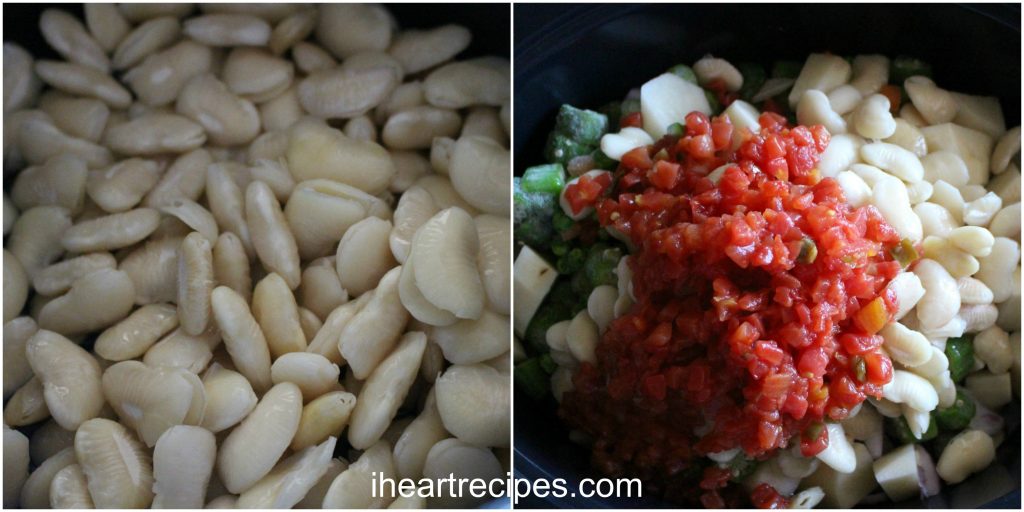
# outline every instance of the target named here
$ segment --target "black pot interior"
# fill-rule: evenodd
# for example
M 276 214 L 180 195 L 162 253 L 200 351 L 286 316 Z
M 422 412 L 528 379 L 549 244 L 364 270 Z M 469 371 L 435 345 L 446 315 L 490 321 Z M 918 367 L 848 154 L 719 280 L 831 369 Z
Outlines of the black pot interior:
M 910 55 L 932 63 L 938 85 L 957 92 L 998 96 L 1009 128 L 1020 124 L 1021 61 L 1020 6 L 890 5 L 796 5 L 602 5 L 598 6 L 518 4 L 515 9 L 515 112 L 514 135 L 515 168 L 518 172 L 543 160 L 541 153 L 557 109 L 562 103 L 594 107 L 623 98 L 628 91 L 677 63 L 691 63 L 708 53 L 734 61 L 751 61 L 769 65 L 777 59 L 804 60 L 809 53 L 827 51 L 842 55 L 878 53 L 890 56 Z M 538 403 L 519 392 L 515 401 L 514 428 L 515 466 L 519 477 L 566 478 L 570 489 L 584 477 L 600 477 L 589 468 L 587 451 L 568 442 L 568 434 L 555 414 L 554 400 Z M 1020 406 L 1016 403 L 1006 407 L 1007 435 L 998 452 L 997 462 L 986 471 L 924 502 L 899 503 L 898 507 L 963 508 L 989 507 L 1020 508 Z M 532 507 L 643 508 L 671 506 L 649 498 L 608 500 L 574 498 L 520 499 L 520 506 Z

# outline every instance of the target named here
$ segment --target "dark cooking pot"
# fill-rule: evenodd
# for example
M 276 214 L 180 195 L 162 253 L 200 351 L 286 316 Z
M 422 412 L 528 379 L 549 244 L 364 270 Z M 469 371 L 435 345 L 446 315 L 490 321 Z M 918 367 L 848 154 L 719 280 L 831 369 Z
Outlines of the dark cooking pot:
M 559 105 L 596 106 L 622 98 L 626 92 L 677 63 L 692 63 L 708 52 L 733 61 L 752 61 L 767 64 L 783 58 L 803 60 L 808 53 L 825 50 L 844 55 L 871 53 L 915 56 L 933 64 L 937 84 L 953 91 L 999 96 L 1008 127 L 1020 124 L 1021 59 L 1020 6 L 892 5 L 617 5 L 583 6 L 516 4 L 515 13 L 514 89 L 515 93 L 514 153 L 517 172 L 543 161 L 542 149 Z M 584 478 L 601 477 L 588 464 L 589 452 L 568 442 L 568 433 L 556 415 L 554 400 L 537 403 L 522 393 L 516 394 L 514 421 L 514 464 L 518 478 L 564 478 L 571 490 Z M 1007 434 L 992 467 L 926 501 L 901 502 L 898 507 L 961 508 L 1020 508 L 1020 405 L 1016 403 L 1006 407 Z M 652 498 L 615 500 L 577 497 L 555 498 L 520 498 L 519 507 L 644 508 L 672 506 Z

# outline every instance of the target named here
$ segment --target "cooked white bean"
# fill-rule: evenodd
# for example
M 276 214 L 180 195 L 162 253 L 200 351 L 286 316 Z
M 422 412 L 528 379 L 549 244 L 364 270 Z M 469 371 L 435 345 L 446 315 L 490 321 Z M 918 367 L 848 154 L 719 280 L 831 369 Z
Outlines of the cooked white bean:
M 175 100 L 184 86 L 191 78 L 210 71 L 213 63 L 213 53 L 210 47 L 196 42 L 190 39 L 186 39 L 167 49 L 146 57 L 141 64 L 128 71 L 124 76 L 124 80 L 144 105 L 155 106 L 168 105 Z
M 952 230 L 947 237 L 950 243 L 962 250 L 978 257 L 983 257 L 990 254 L 994 240 L 993 234 L 986 229 L 974 226 L 964 226 Z
M 864 99 L 853 113 L 854 127 L 858 134 L 869 139 L 885 139 L 893 135 L 896 130 L 896 123 L 890 111 L 890 102 L 886 96 L 879 94 L 874 94 Z
M 102 380 L 104 394 L 125 425 L 135 429 L 146 446 L 153 446 L 164 431 L 175 425 L 190 424 L 200 424 L 205 408 L 205 391 L 199 377 L 185 369 L 171 368 L 151 368 L 138 361 L 123 361 L 110 367 L 104 372 Z
M 931 183 L 922 180 L 907 185 L 908 197 L 912 205 L 919 204 L 928 200 L 934 192 L 934 188 Z
M 139 63 L 148 56 L 161 50 L 178 40 L 181 32 L 181 25 L 178 19 L 172 16 L 164 16 L 148 20 L 136 27 L 120 41 L 113 55 L 114 68 L 120 70 L 129 68 Z
M 596 357 L 595 352 L 599 339 L 599 333 L 597 324 L 592 320 L 586 310 L 582 310 L 573 318 L 566 332 L 566 340 L 570 352 L 576 360 L 588 362 L 596 364 Z
M 104 102 L 91 98 L 76 98 L 52 91 L 40 97 L 39 108 L 53 119 L 54 124 L 62 131 L 73 137 L 96 143 L 100 141 L 110 115 L 110 109 Z
M 391 452 L 391 447 L 386 440 L 381 440 L 361 454 L 358 459 L 334 479 L 323 498 L 322 507 L 335 509 L 348 508 L 383 508 L 392 502 L 393 498 L 390 494 L 381 495 L 373 490 L 378 478 L 395 479 L 395 467 Z
M 938 403 L 938 396 L 935 389 L 930 382 L 915 374 L 904 370 L 895 370 L 891 381 L 883 386 L 882 391 L 883 395 L 886 399 L 899 404 L 905 404 L 917 411 L 926 412 L 934 410 Z
M 3 86 L 3 106 L 5 115 L 28 107 L 35 103 L 42 85 L 41 81 L 34 71 L 34 64 L 33 57 L 26 50 L 14 43 L 4 41 L 3 48 L 4 81 Z
M 509 60 L 495 57 L 481 57 L 447 64 L 431 72 L 424 81 L 424 92 L 426 100 L 433 105 L 446 108 L 461 108 L 473 105 L 482 105 L 499 106 L 510 97 L 509 82 L 510 67 Z
M 25 482 L 29 475 L 29 440 L 25 435 L 18 431 L 10 428 L 5 424 L 3 428 L 4 436 L 3 450 L 4 456 L 4 464 L 3 468 L 4 478 L 4 508 L 18 506 L 19 495 Z
M 71 430 L 77 429 L 83 422 L 97 416 L 104 403 L 100 380 L 101 371 L 97 362 L 89 353 L 63 336 L 51 331 L 39 330 L 26 343 L 26 357 L 33 371 L 42 383 L 44 396 L 48 409 L 53 417 L 63 428 Z
M 1013 362 L 1013 354 L 1008 333 L 997 326 L 992 326 L 982 331 L 975 336 L 973 341 L 975 353 L 979 359 L 983 361 L 988 369 L 995 374 L 1003 374 L 1009 370 Z
M 307 75 L 311 74 L 318 71 L 334 67 L 338 64 L 333 57 L 324 49 L 312 43 L 305 41 L 299 41 L 291 48 L 291 55 L 298 69 Z
M 238 497 L 237 508 L 290 508 L 296 505 L 327 471 L 330 465 L 337 439 L 331 436 L 318 446 L 312 446 L 294 454 L 282 461 L 268 474 Z
M 119 269 L 129 276 L 134 288 L 134 301 L 138 304 L 149 304 L 159 302 L 177 302 L 178 253 L 182 238 L 173 236 L 165 238 L 147 241 L 142 246 L 128 254 L 121 262 Z
M 292 352 L 283 355 L 276 359 L 271 367 L 271 378 L 274 383 L 289 382 L 296 384 L 300 388 L 306 403 L 328 392 L 338 390 L 340 372 L 339 367 L 320 354 L 304 352 Z
M 390 14 L 382 6 L 365 4 L 328 4 L 320 7 L 319 22 L 315 30 L 316 39 L 337 58 L 344 59 L 364 51 L 385 51 L 390 46 L 394 24 Z
M 989 223 L 990 234 L 994 236 L 1013 238 L 1019 241 L 1021 233 L 1021 211 L 1020 202 L 1016 202 L 1000 209 Z
M 829 441 L 828 447 L 817 454 L 816 458 L 839 473 L 852 473 L 856 468 L 857 462 L 853 447 L 847 438 L 841 424 L 837 423 L 826 423 Z
M 884 340 L 884 347 L 892 358 L 905 366 L 914 367 L 924 364 L 932 357 L 932 347 L 926 338 L 920 333 L 895 322 L 886 325 L 880 332 Z
M 211 316 L 211 295 L 215 284 L 212 245 L 209 240 L 197 232 L 192 232 L 182 242 L 178 259 L 178 284 L 177 309 L 183 330 L 192 335 L 198 335 L 206 329 Z
M 976 430 L 967 430 L 954 437 L 946 446 L 942 453 L 936 466 L 937 471 L 940 477 L 949 484 L 955 484 L 964 480 L 971 474 L 988 467 L 995 457 L 995 448 L 991 437 L 986 433 Z
M 294 236 L 289 228 L 280 206 L 269 187 L 264 182 L 254 181 L 247 187 L 245 200 L 246 222 L 251 230 L 253 246 L 261 261 L 268 270 L 278 273 L 285 281 L 290 289 L 296 289 L 301 279 L 298 250 Z
M 287 152 L 288 163 L 295 179 L 299 181 L 318 178 L 326 178 L 353 186 L 371 194 L 377 194 L 386 189 L 388 182 L 395 172 L 393 164 L 385 149 L 372 142 L 356 141 L 345 136 L 341 132 L 315 120 L 302 120 L 291 128 Z
M 340 353 L 348 363 L 356 379 L 366 379 L 379 363 L 391 351 L 404 329 L 409 317 L 408 313 L 402 305 L 398 290 L 398 282 L 402 267 L 396 267 L 383 276 L 365 305 L 348 321 L 337 340 Z
M 252 312 L 266 339 L 272 358 L 278 358 L 290 352 L 302 352 L 307 348 L 306 339 L 301 327 L 296 300 L 289 286 L 279 274 L 271 272 L 258 283 L 253 291 L 252 304 Z
M 447 61 L 462 51 L 470 44 L 471 34 L 465 27 L 450 24 L 427 30 L 407 30 L 400 33 L 396 36 L 388 51 L 401 63 L 407 74 L 416 73 L 430 68 Z
M 94 170 L 89 172 L 86 190 L 91 200 L 106 212 L 115 213 L 127 211 L 137 205 L 156 183 L 160 179 L 161 170 L 159 165 L 156 161 L 131 158 L 120 162 L 106 169 Z
M 1019 291 L 1019 287 L 1015 289 L 1014 281 L 1007 277 L 1012 275 L 1020 259 L 1020 246 L 1016 241 L 1003 237 L 996 237 L 991 253 L 987 256 L 979 259 L 981 269 L 973 276 L 988 286 L 993 292 L 994 302 L 999 303 L 1008 299 L 1014 293 Z
M 369 377 L 360 392 L 350 419 L 348 438 L 353 447 L 360 449 L 368 448 L 378 441 L 392 420 L 419 372 L 420 364 L 426 344 L 426 336 L 420 332 L 410 332 L 405 335 L 391 354 L 380 363 Z
M 831 138 L 826 150 L 822 154 L 818 164 L 818 168 L 823 177 L 834 177 L 842 171 L 849 169 L 851 165 L 859 161 L 859 154 L 860 148 L 864 143 L 863 139 L 856 135 L 852 134 L 839 134 Z
M 418 179 L 414 184 L 423 188 L 432 196 L 435 206 L 439 209 L 446 209 L 452 207 L 458 207 L 472 215 L 476 215 L 478 210 L 467 202 L 454 187 L 448 177 L 439 175 L 427 174 Z
M 50 508 L 50 487 L 59 471 L 76 463 L 73 447 L 69 447 L 48 458 L 34 470 L 25 482 L 21 490 L 20 499 L 20 507 L 32 509 Z M 82 481 L 84 488 L 84 477 Z
M 459 318 L 475 319 L 479 317 L 483 309 L 485 293 L 476 262 L 479 249 L 479 238 L 472 219 L 464 210 L 454 207 L 442 211 L 433 217 L 420 228 L 413 240 L 411 257 L 415 265 L 416 284 L 426 299 L 439 308 L 449 311 Z
M 186 83 L 179 94 L 175 108 L 178 113 L 187 117 L 203 127 L 211 143 L 224 146 L 233 146 L 247 143 L 254 139 L 259 133 L 261 125 L 259 113 L 253 103 L 232 93 L 225 84 L 210 73 L 195 76 Z
M 66 208 L 73 215 L 81 211 L 84 203 L 88 171 L 85 161 L 72 154 L 63 153 L 50 158 L 43 165 L 26 167 L 14 179 L 10 198 L 19 211 L 23 211 L 39 206 L 60 206 Z M 13 224 L 15 219 L 7 220 L 7 213 L 5 212 L 5 221 Z
M 62 238 L 62 244 L 67 251 L 79 252 L 100 251 L 116 249 L 129 246 L 146 238 L 158 227 L 160 220 L 160 214 L 155 210 L 144 208 L 139 208 L 125 212 L 113 214 L 79 223 L 67 229 Z
M 882 86 L 888 82 L 889 66 L 889 60 L 886 56 L 880 55 L 858 55 L 853 59 L 852 66 L 852 78 L 849 84 L 856 88 L 863 96 L 866 96 L 878 92 Z
M 3 396 L 5 400 L 34 376 L 31 367 L 28 362 L 25 348 L 28 340 L 38 329 L 34 320 L 30 317 L 26 316 L 7 321 L 3 324 L 3 377 L 4 389 Z
M 354 394 L 343 391 L 333 391 L 324 394 L 309 402 L 303 409 L 297 433 L 291 443 L 291 449 L 297 451 L 318 444 L 343 431 L 348 423 L 357 400 Z
M 913 272 L 919 277 L 926 292 L 917 305 L 918 317 L 924 327 L 938 327 L 950 321 L 960 308 L 960 300 L 956 281 L 942 265 L 930 259 L 923 259 L 917 263 Z
M 860 155 L 867 162 L 878 167 L 903 180 L 911 183 L 922 180 L 924 175 L 924 170 L 917 156 L 897 145 L 881 142 L 876 142 L 864 145 L 860 149 Z
M 274 28 L 267 46 L 274 55 L 281 55 L 295 44 L 307 38 L 313 31 L 316 25 L 318 13 L 316 9 L 299 9 L 281 20 Z
M 166 304 L 151 304 L 138 309 L 122 321 L 106 330 L 97 338 L 94 348 L 97 354 L 109 361 L 122 361 L 139 357 L 143 354 L 164 335 L 178 326 L 178 318 L 174 307 Z
M 481 136 L 461 137 L 455 144 L 451 157 L 449 172 L 453 185 L 460 195 L 473 206 L 486 212 L 505 216 L 509 216 L 509 203 L 507 199 L 509 191 L 510 161 L 508 150 L 492 140 Z
M 132 281 L 125 272 L 111 269 L 101 269 L 75 280 L 66 294 L 56 298 L 46 304 L 38 314 L 39 327 L 68 335 L 79 334 L 104 328 L 113 324 L 128 315 L 131 309 L 135 293 Z
M 943 180 L 938 180 L 933 185 L 933 192 L 930 201 L 945 208 L 949 214 L 949 216 L 955 224 L 951 227 L 957 227 L 962 224 L 963 217 L 963 213 L 965 202 L 961 193 L 958 189 Z
M 247 377 L 256 391 L 264 391 L 271 386 L 270 366 L 270 352 L 263 334 L 243 298 L 231 289 L 224 286 L 219 286 L 212 291 L 211 301 L 213 314 L 224 340 L 225 345 L 232 360 L 241 373 Z
M 961 156 L 969 170 L 969 184 L 984 184 L 989 179 L 989 162 L 993 140 L 988 134 L 952 123 L 942 124 L 924 127 L 921 130 L 925 137 L 930 151 L 945 150 L 953 151 Z
M 706 86 L 712 82 L 718 80 L 725 84 L 727 90 L 733 92 L 737 91 L 743 86 L 743 78 L 741 73 L 730 63 L 723 59 L 715 58 L 710 55 L 706 55 L 693 64 L 693 70 L 697 77 L 698 81 L 702 86 Z
M 155 494 L 153 508 L 199 508 L 203 505 L 207 486 L 211 477 L 216 453 L 216 442 L 213 434 L 203 428 L 191 426 L 176 426 L 167 430 L 156 443 L 153 454 L 153 490 Z
M 981 305 L 966 305 L 962 306 L 957 316 L 964 319 L 965 325 L 964 332 L 972 333 L 984 330 L 994 325 L 998 317 L 998 308 L 992 304 L 985 304 Z
M 16 123 L 10 130 L 19 156 L 24 158 L 29 164 L 41 164 L 53 157 L 62 153 L 70 153 L 84 160 L 89 167 L 101 167 L 110 164 L 112 159 L 110 151 L 106 148 L 90 141 L 70 136 L 62 132 L 48 115 L 42 111 L 32 110 L 15 117 Z
M 957 282 L 962 304 L 966 305 L 971 304 L 983 305 L 992 303 L 994 298 L 993 293 L 984 283 L 972 277 L 961 277 Z
M 999 139 L 993 150 L 990 162 L 990 167 L 992 174 L 998 175 L 1003 173 L 1009 168 L 1012 158 L 1021 151 L 1021 127 L 1019 126 L 1009 130 L 1004 134 Z
M 449 326 L 460 320 L 451 312 L 436 306 L 425 297 L 416 283 L 416 272 L 414 262 L 411 256 L 402 267 L 399 283 L 399 294 L 402 304 L 414 319 L 432 326 Z
M 485 214 L 474 218 L 477 230 L 480 248 L 477 259 L 479 271 L 490 306 L 498 313 L 508 315 L 511 309 L 510 298 L 511 265 L 510 228 L 508 219 Z
M 3 410 L 4 424 L 13 427 L 21 427 L 48 419 L 50 414 L 45 401 L 42 383 L 39 378 L 34 377 L 27 382 L 12 395 L 5 405 Z
M 922 159 L 927 155 L 928 151 L 927 144 L 923 134 L 913 125 L 901 118 L 895 118 L 895 130 L 892 135 L 885 139 L 884 142 L 895 144 L 909 151 Z
M 482 362 L 502 354 L 508 350 L 507 338 L 509 322 L 508 316 L 496 314 L 486 309 L 478 320 L 462 320 L 448 326 L 438 326 L 431 329 L 431 339 L 440 346 L 446 360 L 454 364 L 472 364 Z
M 89 494 L 98 508 L 142 508 L 150 506 L 153 496 L 152 488 L 153 482 L 151 457 L 143 445 L 123 426 L 113 421 L 97 417 L 82 424 L 75 436 L 75 449 L 76 457 L 88 483 Z
M 831 134 L 842 134 L 847 132 L 847 123 L 838 113 L 833 110 L 825 93 L 819 90 L 807 90 L 800 99 L 796 108 L 798 123 L 805 125 L 823 125 Z
M 385 100 L 399 82 L 391 67 L 377 67 L 358 69 L 344 69 L 339 67 L 315 71 L 300 82 L 298 88 L 299 100 L 305 110 L 318 117 L 325 118 L 349 118 L 361 116 Z
M 349 322 L 374 295 L 371 291 L 354 301 L 348 302 L 337 307 L 325 318 L 322 326 L 311 340 L 307 349 L 308 352 L 320 354 L 336 364 L 344 364 L 345 362 L 339 350 L 339 337 Z
M 844 59 L 836 55 L 815 53 L 809 55 L 788 96 L 788 100 L 791 107 L 795 106 L 807 90 L 818 90 L 826 93 L 843 84 L 847 83 L 851 75 L 851 65 Z
M 845 115 L 853 111 L 862 100 L 864 96 L 853 85 L 847 84 L 838 87 L 834 89 L 827 94 L 827 98 L 832 110 L 841 116 Z
M 189 335 L 179 328 L 160 340 L 147 350 L 142 360 L 147 366 L 156 367 L 181 368 L 197 374 L 203 371 L 211 361 L 213 356 L 211 346 L 221 341 L 220 334 L 216 331 L 216 327 L 211 325 L 208 329 L 198 336 Z
M 438 410 L 446 429 L 461 440 L 479 446 L 507 446 L 509 442 L 509 414 L 510 386 L 508 377 L 487 365 L 478 364 L 474 365 L 452 365 L 437 380 L 435 384 Z
M 30 281 L 18 258 L 4 249 L 3 254 L 3 319 L 5 323 L 17 317 L 24 308 L 28 296 Z
M 104 136 L 106 144 L 120 154 L 146 156 L 167 153 L 184 153 L 194 150 L 206 142 L 207 136 L 202 126 L 181 115 L 161 113 L 153 113 L 139 117 L 109 129 Z
M 982 196 L 972 200 L 965 204 L 963 214 L 963 222 L 968 225 L 973 226 L 987 226 L 995 215 L 1002 207 L 1002 200 L 999 196 L 992 192 L 988 192 Z
M 44 82 L 59 90 L 75 95 L 93 97 L 102 100 L 112 108 L 117 109 L 127 108 L 131 102 L 131 94 L 112 77 L 96 69 L 78 64 L 55 61 L 38 61 L 35 65 L 35 71 Z
M 904 87 L 910 99 L 923 118 L 931 125 L 945 123 L 953 120 L 957 113 L 958 105 L 954 98 L 948 91 L 938 88 L 932 80 L 923 76 L 914 76 L 907 79 L 904 83 Z
M 339 242 L 336 257 L 336 267 L 337 275 L 343 288 L 353 295 L 360 295 L 375 287 L 383 275 L 397 264 L 392 255 L 388 239 L 393 227 L 390 221 L 370 216 L 352 225 L 344 234 Z
M 453 477 L 459 479 L 466 478 L 486 482 L 503 478 L 504 472 L 498 459 L 493 453 L 485 448 L 457 439 L 446 439 L 434 445 L 428 454 L 423 471 L 424 477 L 437 481 Z M 431 496 L 430 505 L 442 508 L 463 508 L 474 502 L 470 496 L 458 493 L 452 490 L 443 490 L 436 496 Z
M 191 18 L 184 23 L 183 32 L 186 36 L 206 45 L 218 47 L 241 46 L 264 46 L 268 43 L 271 33 L 271 27 L 267 22 L 255 16 L 244 14 L 208 14 Z
M 223 368 L 215 362 L 206 373 L 203 379 L 207 407 L 200 425 L 214 433 L 220 432 L 232 427 L 243 420 L 256 407 L 257 397 L 247 379 L 242 375 L 234 371 Z
M 334 309 L 348 301 L 349 293 L 342 287 L 335 269 L 328 265 L 311 266 L 303 270 L 301 284 L 298 290 L 299 294 L 299 303 L 310 312 L 318 318 L 327 318 Z M 303 321 L 302 311 L 300 307 L 300 322 Z M 310 341 L 313 337 L 307 334 L 306 338 Z
M 36 273 L 58 258 L 65 250 L 60 242 L 71 227 L 70 215 L 67 209 L 54 206 L 38 206 L 22 212 L 12 227 L 5 249 L 16 258 L 28 279 L 33 278 Z M 8 271 L 6 265 L 7 258 L 5 255 L 5 276 Z M 5 313 L 5 321 L 9 319 Z
M 980 267 L 978 260 L 971 254 L 957 247 L 950 240 L 930 235 L 923 240 L 924 257 L 937 261 L 955 278 L 965 277 L 974 274 Z
M 923 230 L 921 221 L 911 208 L 906 188 L 897 180 L 887 179 L 875 184 L 873 192 L 873 202 L 888 223 L 894 227 L 901 237 L 914 241 L 922 240 Z
M 269 473 L 286 449 L 297 431 L 302 410 L 302 393 L 296 385 L 286 382 L 274 386 L 264 395 L 250 415 L 223 440 L 218 453 L 217 462 L 218 474 L 228 491 L 237 493 L 247 489 Z

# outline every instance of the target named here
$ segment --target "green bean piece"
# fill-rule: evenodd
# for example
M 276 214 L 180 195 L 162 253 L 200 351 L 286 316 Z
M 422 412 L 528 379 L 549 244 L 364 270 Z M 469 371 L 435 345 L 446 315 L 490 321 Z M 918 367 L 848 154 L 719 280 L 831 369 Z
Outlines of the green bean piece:
M 803 65 L 800 61 L 783 60 L 781 61 L 776 61 L 773 65 L 771 73 L 771 78 L 789 78 L 794 79 L 798 77 L 802 69 Z
M 545 156 L 548 161 L 552 163 L 557 163 L 563 166 L 567 166 L 570 160 L 578 156 L 589 154 L 593 149 L 593 147 L 580 143 L 561 133 L 554 131 L 549 137 L 545 152 Z
M 669 68 L 668 72 L 675 75 L 680 77 L 689 82 L 693 83 L 697 83 L 697 78 L 695 73 L 691 67 L 687 65 L 683 64 L 679 64 Z
M 972 369 L 974 365 L 973 343 L 971 338 L 964 336 L 965 337 L 952 338 L 948 339 L 945 348 L 945 353 L 949 362 L 949 368 L 952 380 L 957 383 L 961 382 Z
M 934 439 L 938 433 L 935 418 L 930 418 L 928 427 L 919 440 L 913 434 L 906 420 L 902 415 L 895 418 L 887 418 L 886 423 L 886 429 L 888 433 L 902 445 L 909 444 L 922 443 Z
M 685 134 L 685 128 L 683 124 L 679 123 L 672 123 L 667 129 L 667 133 L 671 135 L 677 136 L 681 136 Z
M 766 80 L 766 72 L 763 66 L 753 63 L 746 62 L 744 63 L 739 63 L 737 67 L 743 77 L 743 84 L 741 88 L 738 92 L 742 99 L 748 101 L 760 90 Z
M 547 354 L 542 354 L 539 358 L 541 367 L 548 375 L 553 374 L 558 367 L 557 363 L 553 359 L 549 353 L 545 353 Z
M 711 110 L 713 115 L 718 115 L 722 110 L 722 106 L 717 97 L 715 93 L 711 90 L 705 89 L 704 91 Z
M 902 86 L 906 79 L 912 76 L 923 76 L 931 78 L 933 74 L 931 65 L 923 61 L 913 57 L 905 56 L 898 56 L 890 62 L 890 83 Z
M 551 220 L 554 212 L 558 205 L 558 199 L 556 195 L 537 193 L 523 191 L 520 177 L 515 177 L 513 187 L 514 211 L 514 235 L 517 242 L 540 249 L 546 247 L 554 234 Z
M 589 110 L 579 109 L 565 103 L 560 109 L 556 121 L 556 130 L 580 144 L 593 146 L 599 143 L 601 136 L 608 132 L 609 121 L 608 117 L 601 113 Z
M 558 272 L 565 275 L 570 275 L 582 269 L 587 258 L 586 254 L 583 249 L 577 247 L 571 250 L 559 259 L 556 265 Z
M 617 280 L 615 270 L 622 255 L 620 250 L 615 248 L 609 249 L 601 246 L 595 245 L 587 256 L 584 268 L 587 278 L 591 285 L 591 289 L 603 285 L 617 285 Z
M 956 394 L 956 400 L 951 406 L 937 409 L 934 415 L 939 428 L 948 431 L 958 431 L 962 430 L 968 426 L 975 415 L 976 411 L 976 407 L 973 400 L 958 388 Z
M 521 185 L 523 190 L 527 192 L 536 193 L 559 194 L 565 185 L 566 179 L 564 168 L 559 164 L 555 163 L 531 167 L 526 169 L 522 177 Z
M 514 367 L 514 377 L 517 387 L 536 400 L 542 400 L 547 396 L 550 384 L 550 381 L 547 374 L 542 367 L 539 356 L 525 360 Z

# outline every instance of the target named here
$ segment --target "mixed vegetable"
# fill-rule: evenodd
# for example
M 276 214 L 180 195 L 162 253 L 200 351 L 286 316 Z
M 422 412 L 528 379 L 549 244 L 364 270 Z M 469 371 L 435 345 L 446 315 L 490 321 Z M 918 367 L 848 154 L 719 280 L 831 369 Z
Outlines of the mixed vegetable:
M 1003 435 L 1003 420 L 996 411 L 1019 391 L 1019 221 L 1008 229 L 995 218 L 1001 207 L 1019 213 L 1019 128 L 1007 131 L 996 99 L 955 95 L 956 114 L 947 118 L 934 103 L 951 94 L 934 86 L 930 64 L 911 57 L 860 56 L 851 59 L 816 53 L 803 62 L 783 60 L 768 66 L 705 57 L 692 66 L 678 64 L 615 102 L 591 110 L 569 105 L 560 107 L 544 153 L 547 162 L 525 169 L 514 182 L 515 264 L 516 389 L 536 401 L 559 400 L 579 382 L 579 364 L 595 366 L 594 338 L 633 306 L 632 273 L 625 260 L 637 249 L 597 204 L 628 189 L 639 174 L 648 186 L 671 191 L 688 171 L 707 177 L 713 186 L 736 177 L 726 165 L 704 168 L 692 161 L 681 171 L 665 153 L 675 148 L 696 158 L 734 152 L 754 133 L 810 133 L 824 125 L 837 139 L 814 160 L 807 183 L 835 179 L 852 207 L 881 213 L 896 238 L 881 257 L 897 266 L 890 299 L 865 301 L 851 319 L 858 332 L 869 334 L 856 350 L 883 347 L 892 356 L 882 393 L 840 415 L 807 425 L 795 451 L 781 448 L 766 457 L 738 449 L 709 454 L 699 465 L 678 465 L 677 483 L 701 479 L 701 489 L 740 485 L 748 491 L 739 501 L 712 497 L 701 504 L 810 508 L 820 503 L 842 508 L 886 498 L 896 501 L 938 493 L 942 481 L 953 485 L 990 464 Z M 923 304 L 922 295 L 934 293 L 921 261 L 937 262 L 965 297 L 953 319 L 929 326 L 936 307 Z M 1015 251 L 1002 278 L 1014 285 L 1004 294 L 979 259 L 1012 243 Z M 879 375 L 878 359 L 867 352 L 842 360 L 854 382 L 867 383 Z M 808 236 L 789 248 L 798 264 L 811 266 L 831 250 Z M 997 241 L 978 251 L 949 232 L 964 224 L 983 229 Z M 960 215 L 940 234 L 919 205 L 935 204 Z M 668 382 L 647 377 L 640 400 L 665 395 Z M 1001 202 L 981 222 L 971 218 L 983 197 L 998 196 Z M 921 384 L 928 391 L 902 402 L 891 388 Z M 913 160 L 865 150 L 872 142 L 908 152 Z M 887 195 L 895 182 L 908 206 L 896 214 Z M 925 343 L 921 356 L 902 354 L 893 344 Z M 799 180 L 800 157 L 796 157 L 783 180 Z M 1004 367 L 992 361 L 996 351 L 1015 351 Z M 962 182 L 938 161 L 969 173 Z M 947 198 L 951 188 L 965 205 L 956 210 Z M 963 290 L 980 287 L 991 294 L 980 299 Z M 1015 136 L 1017 154 L 1000 155 Z M 759 359 L 776 357 L 759 346 L 754 351 Z M 919 405 L 930 393 L 939 404 Z M 814 105 L 815 93 L 826 101 Z M 580 347 L 573 337 L 589 340 Z M 940 241 L 951 249 L 940 253 Z

